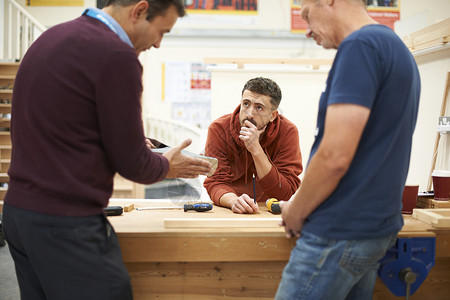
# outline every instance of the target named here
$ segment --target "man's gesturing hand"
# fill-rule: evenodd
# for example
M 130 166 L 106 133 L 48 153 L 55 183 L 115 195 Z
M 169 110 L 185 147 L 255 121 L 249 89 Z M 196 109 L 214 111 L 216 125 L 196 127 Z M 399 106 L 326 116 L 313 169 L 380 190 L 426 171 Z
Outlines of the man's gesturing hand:
M 206 175 L 213 171 L 212 165 L 208 162 L 202 159 L 198 158 L 194 158 L 183 154 L 181 150 L 189 146 L 192 142 L 189 138 L 177 146 L 169 150 L 163 154 L 169 161 L 169 170 L 165 178 L 195 178 L 201 175 Z

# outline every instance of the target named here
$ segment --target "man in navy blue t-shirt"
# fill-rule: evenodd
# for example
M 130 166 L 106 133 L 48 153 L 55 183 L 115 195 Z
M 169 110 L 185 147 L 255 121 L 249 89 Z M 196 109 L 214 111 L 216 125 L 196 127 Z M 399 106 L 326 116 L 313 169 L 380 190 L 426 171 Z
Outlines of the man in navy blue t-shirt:
M 367 13 L 364 0 L 304 0 L 302 6 L 302 17 L 309 25 L 306 35 L 324 48 L 338 50 L 327 80 L 326 88 L 319 101 L 316 135 L 302 185 L 291 201 L 282 203 L 283 224 L 289 237 L 299 236 L 296 247 L 292 250 L 290 260 L 284 271 L 276 299 L 371 299 L 379 260 L 394 243 L 403 223 L 401 212 L 401 198 L 408 171 L 413 133 L 416 123 L 420 93 L 420 78 L 415 61 L 408 49 L 392 30 L 375 22 Z

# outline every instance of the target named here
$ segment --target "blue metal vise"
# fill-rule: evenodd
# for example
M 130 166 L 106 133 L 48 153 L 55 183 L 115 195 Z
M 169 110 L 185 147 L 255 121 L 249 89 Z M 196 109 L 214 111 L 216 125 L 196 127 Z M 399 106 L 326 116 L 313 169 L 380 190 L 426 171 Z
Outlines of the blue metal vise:
M 413 238 L 401 238 L 397 239 L 396 245 L 389 249 L 384 257 L 380 262 L 380 266 L 378 270 L 378 275 L 382 281 L 395 296 L 406 296 L 408 300 L 410 296 L 416 291 L 426 278 L 431 269 L 435 264 L 435 249 L 436 237 L 415 237 Z

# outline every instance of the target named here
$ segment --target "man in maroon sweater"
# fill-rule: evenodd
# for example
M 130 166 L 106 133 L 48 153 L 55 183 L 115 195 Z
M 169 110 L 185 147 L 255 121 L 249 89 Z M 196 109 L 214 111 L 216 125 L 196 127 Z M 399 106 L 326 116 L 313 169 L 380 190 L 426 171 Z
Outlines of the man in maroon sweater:
M 128 273 L 123 263 L 116 235 L 103 213 L 113 189 L 113 178 L 116 172 L 133 181 L 149 184 L 167 178 L 182 177 L 191 178 L 210 172 L 211 164 L 181 154 L 180 150 L 188 146 L 190 141 L 185 142 L 162 155 L 152 153 L 146 146 L 141 115 L 142 67 L 138 59 L 139 53 L 152 47 L 158 48 L 164 34 L 170 31 L 178 18 L 186 14 L 181 0 L 109 0 L 103 10 L 88 9 L 77 19 L 50 28 L 32 45 L 21 63 L 15 82 L 13 95 L 11 133 L 13 148 L 9 173 L 10 183 L 5 200 L 3 219 L 4 230 L 15 265 L 22 299 L 132 299 Z
M 286 118 L 278 113 L 278 107 L 281 100 L 281 90 L 275 82 L 267 78 L 258 77 L 250 80 L 246 83 L 242 91 L 241 103 L 232 114 L 225 115 L 216 120 L 210 125 L 205 149 L 205 155 L 218 158 L 218 167 L 213 176 L 205 179 L 204 185 L 211 198 L 216 204 L 231 208 L 234 213 L 253 213 L 258 211 L 257 201 L 265 201 L 269 198 L 288 199 L 293 195 L 300 185 L 299 175 L 302 171 L 302 165 L 298 131 L 295 125 Z

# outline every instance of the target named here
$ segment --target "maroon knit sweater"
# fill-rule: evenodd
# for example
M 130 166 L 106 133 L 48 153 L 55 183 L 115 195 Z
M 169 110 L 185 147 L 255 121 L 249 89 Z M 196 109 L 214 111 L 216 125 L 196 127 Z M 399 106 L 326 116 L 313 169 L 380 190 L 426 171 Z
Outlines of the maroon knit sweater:
M 107 204 L 113 188 L 113 178 L 116 172 L 131 180 L 142 183 L 152 183 L 164 178 L 169 168 L 167 159 L 146 149 L 141 115 L 142 67 L 134 50 L 99 20 L 83 16 L 72 21 L 55 26 L 44 32 L 28 51 L 21 63 L 14 85 L 12 105 L 11 135 L 13 147 L 9 172 L 10 184 L 5 200 L 6 204 L 47 214 L 65 216 L 83 216 L 101 213 Z

